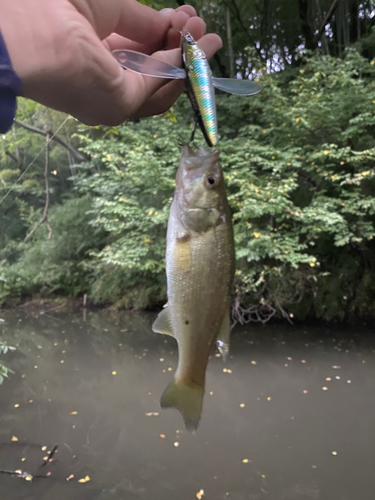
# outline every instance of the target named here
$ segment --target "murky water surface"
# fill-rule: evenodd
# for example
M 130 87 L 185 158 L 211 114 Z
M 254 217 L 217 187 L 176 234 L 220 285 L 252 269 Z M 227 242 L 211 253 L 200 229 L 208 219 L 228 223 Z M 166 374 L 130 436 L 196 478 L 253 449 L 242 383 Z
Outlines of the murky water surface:
M 332 328 L 283 325 L 250 326 L 233 332 L 231 358 L 225 363 L 213 353 L 209 363 L 203 415 L 197 435 L 185 432 L 180 414 L 173 410 L 160 411 L 159 396 L 171 379 L 177 363 L 176 341 L 150 332 L 154 315 L 88 313 L 85 322 L 81 315 L 50 313 L 42 315 L 1 312 L 6 321 L 0 328 L 0 337 L 18 350 L 1 358 L 15 372 L 0 388 L 0 470 L 21 472 L 35 476 L 31 481 L 13 474 L 0 473 L 0 500 L 134 500 L 184 499 L 223 500 L 373 500 L 375 496 L 375 332 L 366 326 Z M 51 462 L 44 463 L 55 444 L 57 449 Z

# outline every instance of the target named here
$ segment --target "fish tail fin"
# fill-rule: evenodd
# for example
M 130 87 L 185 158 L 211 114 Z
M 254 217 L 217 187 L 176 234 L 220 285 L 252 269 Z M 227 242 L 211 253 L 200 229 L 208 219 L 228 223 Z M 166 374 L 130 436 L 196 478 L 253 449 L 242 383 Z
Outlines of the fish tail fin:
M 181 414 L 184 420 L 185 426 L 188 431 L 193 432 L 197 430 L 201 415 L 204 391 L 204 386 L 189 386 L 174 379 L 166 388 L 162 394 L 160 402 L 162 409 L 173 408 L 177 409 Z

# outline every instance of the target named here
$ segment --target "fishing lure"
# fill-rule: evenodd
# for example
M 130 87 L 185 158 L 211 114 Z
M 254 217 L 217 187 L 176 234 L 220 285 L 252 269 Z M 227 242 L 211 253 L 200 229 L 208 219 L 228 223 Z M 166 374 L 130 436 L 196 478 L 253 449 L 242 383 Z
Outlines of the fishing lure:
M 218 140 L 218 135 L 215 100 L 215 88 L 230 93 L 238 95 L 252 95 L 258 93 L 261 89 L 257 83 L 253 81 L 224 78 L 218 78 L 213 76 L 205 54 L 191 35 L 184 29 L 181 33 L 183 39 L 182 48 L 183 68 L 177 67 L 141 53 L 129 50 L 116 50 L 112 53 L 122 67 L 147 76 L 174 79 L 184 79 L 188 95 L 194 111 L 196 120 L 194 125 L 198 122 L 209 148 L 215 146 Z M 191 138 L 193 141 L 195 126 Z

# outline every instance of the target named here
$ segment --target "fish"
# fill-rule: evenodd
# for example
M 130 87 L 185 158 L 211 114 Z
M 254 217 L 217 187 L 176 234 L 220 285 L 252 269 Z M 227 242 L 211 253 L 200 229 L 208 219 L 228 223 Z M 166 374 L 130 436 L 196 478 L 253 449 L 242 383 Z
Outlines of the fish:
M 207 364 L 212 346 L 216 343 L 224 359 L 229 352 L 231 292 L 235 268 L 235 254 L 231 213 L 226 194 L 223 173 L 219 160 L 219 152 L 212 149 L 208 152 L 203 146 L 194 151 L 186 144 L 182 149 L 180 162 L 176 177 L 176 187 L 169 217 L 167 232 L 166 263 L 167 289 L 168 302 L 151 327 L 154 332 L 174 336 L 178 345 L 178 365 L 172 381 L 163 392 L 160 402 L 163 409 L 175 408 L 181 413 L 187 430 L 193 432 L 197 429 L 201 416 L 205 386 L 205 377 Z
M 218 141 L 218 130 L 216 114 L 215 88 L 230 93 L 238 95 L 252 95 L 260 92 L 261 88 L 257 82 L 230 78 L 218 78 L 213 76 L 205 54 L 188 31 L 182 30 L 182 69 L 141 53 L 129 50 L 116 50 L 111 53 L 123 68 L 148 76 L 173 79 L 184 79 L 187 92 L 195 114 L 195 124 L 199 124 L 207 144 L 210 148 L 215 146 Z M 194 139 L 195 127 L 194 127 L 190 141 Z

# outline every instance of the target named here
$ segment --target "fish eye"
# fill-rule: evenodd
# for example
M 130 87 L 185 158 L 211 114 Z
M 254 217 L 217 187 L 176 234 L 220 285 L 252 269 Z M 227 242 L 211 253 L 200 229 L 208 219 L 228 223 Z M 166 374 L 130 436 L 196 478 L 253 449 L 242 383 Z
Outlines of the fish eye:
M 217 177 L 213 175 L 208 175 L 206 178 L 205 183 L 206 187 L 210 189 L 215 188 L 218 186 L 220 179 Z

